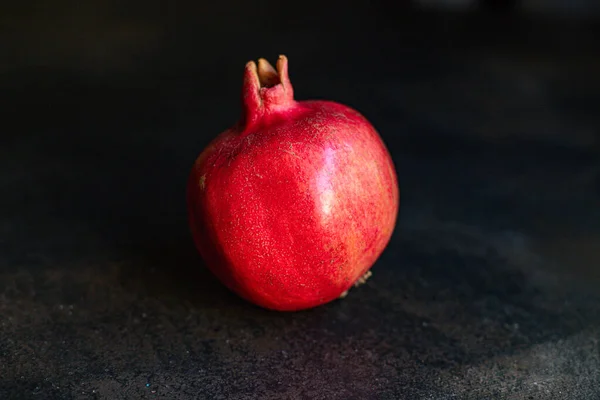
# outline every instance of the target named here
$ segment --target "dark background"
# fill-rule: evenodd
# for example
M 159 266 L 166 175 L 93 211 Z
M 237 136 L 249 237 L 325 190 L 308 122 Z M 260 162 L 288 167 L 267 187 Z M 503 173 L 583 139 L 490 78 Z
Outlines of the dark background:
M 120 2 L 96 1 L 2 3 L 0 18 L 0 399 L 501 399 L 592 399 L 600 397 L 600 30 L 598 1 L 487 1 L 483 7 L 457 0 L 345 2 Z M 261 56 L 274 60 L 280 52 L 289 56 L 291 77 L 298 99 L 319 98 L 337 100 L 359 109 L 379 129 L 396 163 L 401 187 L 401 213 L 392 242 L 373 269 L 374 277 L 343 300 L 301 313 L 270 313 L 239 300 L 208 275 L 191 243 L 185 215 L 185 182 L 193 161 L 210 139 L 237 120 L 243 65 Z

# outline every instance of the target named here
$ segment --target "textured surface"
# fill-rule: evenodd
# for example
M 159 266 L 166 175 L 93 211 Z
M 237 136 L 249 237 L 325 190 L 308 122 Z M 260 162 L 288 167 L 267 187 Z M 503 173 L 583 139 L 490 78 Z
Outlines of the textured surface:
M 357 8 L 354 14 L 339 10 L 349 26 L 343 38 L 302 31 L 297 20 L 272 19 L 278 35 L 255 33 L 256 44 L 240 43 L 240 33 L 222 36 L 219 45 L 198 42 L 203 24 L 184 20 L 163 35 L 156 48 L 112 58 L 110 38 L 116 36 L 117 56 L 152 34 L 129 35 L 129 43 L 118 34 L 66 35 L 61 49 L 73 55 L 64 59 L 55 47 L 46 47 L 45 63 L 34 62 L 40 54 L 24 53 L 0 76 L 4 124 L 0 148 L 0 399 L 129 399 L 150 398 L 193 399 L 592 399 L 600 397 L 600 155 L 598 143 L 600 81 L 597 37 L 589 25 L 495 21 L 433 16 L 387 19 Z M 397 165 L 403 197 L 398 228 L 369 281 L 342 300 L 314 310 L 292 314 L 273 313 L 250 306 L 224 290 L 201 266 L 186 225 L 184 192 L 188 172 L 201 147 L 238 117 L 239 65 L 256 56 L 274 57 L 281 51 L 295 60 L 291 73 L 298 98 L 330 98 L 346 103 L 362 111 L 380 130 Z M 349 28 L 359 19 L 364 30 Z

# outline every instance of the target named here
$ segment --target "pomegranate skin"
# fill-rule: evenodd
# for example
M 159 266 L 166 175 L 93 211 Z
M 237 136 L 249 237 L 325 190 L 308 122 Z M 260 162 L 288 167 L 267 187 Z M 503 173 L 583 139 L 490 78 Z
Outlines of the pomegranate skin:
M 211 270 L 223 284 L 243 298 L 264 308 L 283 311 L 294 311 L 318 306 L 340 297 L 371 268 L 390 240 L 397 218 L 399 203 L 398 183 L 392 160 L 378 133 L 362 115 L 347 106 L 328 101 L 295 101 L 284 55 L 279 57 L 276 70 L 263 59 L 246 64 L 243 89 L 243 116 L 238 124 L 216 137 L 197 158 L 189 177 L 187 199 L 190 226 L 196 247 Z

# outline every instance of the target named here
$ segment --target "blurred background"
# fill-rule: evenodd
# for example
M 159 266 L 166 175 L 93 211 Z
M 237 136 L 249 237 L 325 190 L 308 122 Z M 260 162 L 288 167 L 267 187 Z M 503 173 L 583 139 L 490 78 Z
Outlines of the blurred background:
M 63 253 L 68 258 L 87 247 L 113 241 L 146 241 L 145 235 L 156 234 L 158 243 L 168 242 L 159 229 L 148 229 L 147 224 L 180 224 L 186 218 L 181 203 L 181 191 L 193 160 L 210 139 L 235 121 L 239 114 L 241 71 L 248 60 L 264 57 L 273 60 L 282 52 L 290 58 L 290 71 L 299 99 L 317 98 L 334 99 L 363 111 L 400 152 L 418 150 L 421 145 L 455 151 L 462 146 L 448 138 L 467 137 L 479 140 L 526 140 L 590 150 L 598 148 L 600 77 L 599 37 L 600 3 L 593 0 L 518 0 L 310 1 L 298 3 L 226 1 L 216 2 L 97 1 L 9 2 L 2 4 L 0 46 L 0 98 L 3 102 L 2 162 L 11 177 L 5 177 L 4 211 L 15 226 L 23 226 L 18 218 L 30 218 L 38 223 L 52 216 L 60 216 L 64 221 L 26 233 L 41 239 L 32 241 L 28 257 L 21 249 L 22 236 L 10 235 L 4 242 L 5 254 L 28 258 L 52 231 L 54 258 Z M 100 240 L 73 244 L 72 229 L 84 229 L 92 220 Z M 8 211 L 13 207 L 28 205 L 28 217 Z M 590 172 L 585 181 L 593 182 L 595 175 Z M 560 191 L 566 196 L 571 188 L 563 187 Z
M 599 395 L 600 275 L 600 3 L 596 0 L 517 0 L 187 1 L 37 1 L 0 4 L 0 373 L 0 398 L 141 398 L 156 393 L 178 398 L 203 398 L 330 399 L 474 398 L 548 398 L 593 399 Z M 378 128 L 397 165 L 401 188 L 401 212 L 397 230 L 368 284 L 342 302 L 297 315 L 276 315 L 252 308 L 228 293 L 203 270 L 188 233 L 184 197 L 186 180 L 193 162 L 207 142 L 238 119 L 243 66 L 261 56 L 273 61 L 279 53 L 287 55 L 297 99 L 332 99 L 359 109 Z

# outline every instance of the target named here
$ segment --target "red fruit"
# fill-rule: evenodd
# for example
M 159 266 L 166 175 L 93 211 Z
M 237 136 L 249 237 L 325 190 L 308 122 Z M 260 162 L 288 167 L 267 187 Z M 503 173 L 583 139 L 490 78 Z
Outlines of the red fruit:
M 286 57 L 280 56 L 275 69 L 264 59 L 246 64 L 243 85 L 243 114 L 240 122 L 214 139 L 195 161 L 188 183 L 188 204 L 189 220 L 195 243 L 210 270 L 230 289 L 249 301 L 265 308 L 279 310 L 300 310 L 324 304 L 341 296 L 370 269 L 389 241 L 396 221 L 399 203 L 399 190 L 392 160 L 378 133 L 364 117 L 349 107 L 329 101 L 294 101 Z

